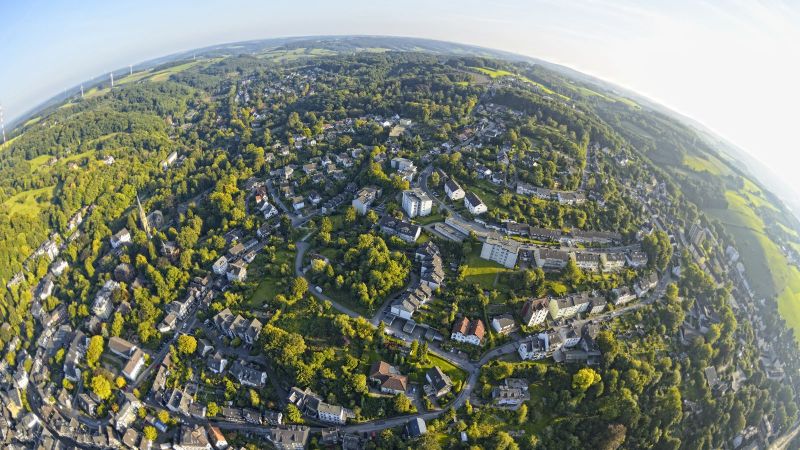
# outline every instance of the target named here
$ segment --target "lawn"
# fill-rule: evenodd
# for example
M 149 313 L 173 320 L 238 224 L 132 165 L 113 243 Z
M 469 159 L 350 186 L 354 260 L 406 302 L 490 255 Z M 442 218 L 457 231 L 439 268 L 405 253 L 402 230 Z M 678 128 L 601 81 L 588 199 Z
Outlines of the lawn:
M 201 61 L 192 61 L 179 65 L 178 65 L 156 72 L 150 77 L 148 79 L 153 82 L 160 82 L 168 80 L 171 75 L 181 72 L 192 67 Z
M 425 381 L 425 373 L 434 366 L 438 366 L 443 372 L 449 376 L 454 383 L 458 381 L 463 382 L 466 378 L 466 373 L 462 370 L 445 360 L 431 353 L 428 354 L 429 364 L 420 364 L 415 372 L 410 375 L 411 379 L 417 382 L 424 383 Z
M 264 265 L 268 264 L 263 253 L 260 253 L 249 267 L 252 276 L 262 276 L 261 281 L 247 300 L 246 303 L 249 307 L 256 308 L 260 308 L 266 303 L 272 300 L 279 293 L 284 289 L 279 282 L 280 280 L 284 286 L 293 277 L 283 277 L 270 274 L 265 274 Z M 288 264 L 293 272 L 295 253 L 286 249 L 280 248 L 276 250 L 276 258 L 275 262 L 271 263 L 274 267 L 279 267 L 284 264 Z
M 466 262 L 467 268 L 465 272 L 465 281 L 468 283 L 478 283 L 485 289 L 492 289 L 496 288 L 501 274 L 510 272 L 512 271 L 497 263 L 480 258 L 481 246 L 472 251 L 468 257 Z
M 729 190 L 726 195 L 729 205 L 727 210 L 716 209 L 708 211 L 711 215 L 719 219 L 733 236 L 745 266 L 751 287 L 759 297 L 776 297 L 780 313 L 790 327 L 794 329 L 796 337 L 800 343 L 800 270 L 790 265 L 778 247 L 765 232 L 764 222 L 743 195 Z
M 3 203 L 3 207 L 7 209 L 12 214 L 20 214 L 33 216 L 37 215 L 43 210 L 50 206 L 50 201 L 53 195 L 54 187 L 47 187 L 39 189 L 31 190 L 21 192 L 9 198 Z

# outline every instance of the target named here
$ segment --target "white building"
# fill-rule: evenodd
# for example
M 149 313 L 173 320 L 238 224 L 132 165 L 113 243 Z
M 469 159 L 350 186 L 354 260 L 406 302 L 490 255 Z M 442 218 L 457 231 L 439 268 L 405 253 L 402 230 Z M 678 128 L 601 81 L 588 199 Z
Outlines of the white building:
M 472 192 L 468 192 L 464 197 L 464 204 L 471 214 L 476 216 L 484 213 L 488 210 L 487 207 L 477 195 Z
M 521 314 L 524 325 L 531 327 L 543 323 L 546 319 L 549 312 L 549 299 L 545 297 L 546 298 L 532 299 L 528 300 L 523 306 Z
M 110 242 L 113 249 L 117 249 L 122 245 L 126 243 L 131 243 L 131 236 L 129 232 L 125 227 L 115 234 L 110 238 Z
M 508 268 L 514 268 L 516 264 L 519 252 L 520 246 L 518 242 L 508 239 L 503 240 L 492 237 L 488 237 L 482 246 L 481 257 L 483 259 L 494 261 Z
M 449 199 L 453 201 L 457 201 L 463 199 L 465 195 L 465 192 L 457 182 L 451 178 L 445 181 L 445 192 Z
M 227 257 L 223 255 L 215 261 L 212 267 L 213 272 L 218 275 L 225 275 L 227 271 L 228 267 L 228 262 Z
M 431 198 L 419 188 L 403 191 L 402 204 L 404 210 L 411 219 L 418 216 L 426 216 L 431 213 L 433 204 Z

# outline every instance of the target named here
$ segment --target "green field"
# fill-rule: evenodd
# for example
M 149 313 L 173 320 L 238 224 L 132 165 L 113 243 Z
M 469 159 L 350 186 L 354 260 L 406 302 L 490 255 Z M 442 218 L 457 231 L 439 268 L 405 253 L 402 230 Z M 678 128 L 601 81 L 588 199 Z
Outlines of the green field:
M 7 199 L 3 204 L 3 208 L 8 210 L 12 214 L 18 214 L 35 216 L 48 207 L 52 198 L 54 187 L 47 187 L 43 188 L 21 192 Z
M 526 77 L 504 70 L 500 70 L 481 67 L 470 67 L 492 78 L 509 76 L 516 77 L 522 80 L 538 87 L 545 93 L 551 95 L 557 95 L 564 99 L 569 100 L 569 98 L 561 94 L 557 94 L 556 92 L 542 84 L 534 81 Z
M 706 171 L 714 175 L 727 175 L 731 173 L 730 169 L 721 161 L 714 157 L 708 156 L 703 157 L 691 155 L 684 156 L 683 164 L 696 172 Z
M 776 297 L 780 313 L 790 327 L 795 330 L 796 339 L 800 342 L 800 270 L 790 265 L 778 246 L 769 237 L 765 232 L 764 222 L 754 209 L 752 204 L 740 193 L 729 191 L 725 194 L 729 204 L 726 210 L 710 210 L 709 213 L 721 221 L 734 238 L 747 272 L 747 276 L 752 288 L 759 296 Z
M 283 285 L 279 285 L 279 277 L 271 275 L 260 275 L 263 277 L 251 295 L 246 301 L 247 305 L 254 308 L 261 308 L 264 304 L 273 300 L 276 295 L 282 292 L 286 285 L 291 279 L 291 277 L 286 277 L 282 281 Z M 276 252 L 276 259 L 274 263 L 269 263 L 276 267 L 286 264 L 292 269 L 294 266 L 294 253 L 286 249 L 278 249 Z M 255 278 L 264 271 L 263 267 L 267 262 L 263 256 L 263 252 L 259 254 L 251 265 L 250 270 Z

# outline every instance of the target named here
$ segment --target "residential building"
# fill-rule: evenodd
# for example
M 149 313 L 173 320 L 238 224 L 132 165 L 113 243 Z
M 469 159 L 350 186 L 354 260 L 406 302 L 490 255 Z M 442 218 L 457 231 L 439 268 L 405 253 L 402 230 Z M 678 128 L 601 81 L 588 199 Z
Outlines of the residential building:
M 537 267 L 544 269 L 555 269 L 559 270 L 565 267 L 570 258 L 569 253 L 565 251 L 545 248 L 537 248 L 534 252 L 534 257 Z
M 402 240 L 411 243 L 416 241 L 419 237 L 421 233 L 421 227 L 417 225 L 386 215 L 380 220 L 379 225 L 382 232 L 396 236 Z
M 516 409 L 524 402 L 530 400 L 527 381 L 523 379 L 513 378 L 506 378 L 501 386 L 495 386 L 492 390 L 492 401 L 495 406 Z
M 231 338 L 239 337 L 243 341 L 249 344 L 253 344 L 257 340 L 263 326 L 261 322 L 256 317 L 249 321 L 240 315 L 233 316 L 230 309 L 226 308 L 213 317 L 214 324 L 223 332 Z
M 270 428 L 267 435 L 269 440 L 277 450 L 300 450 L 304 449 L 308 441 L 310 432 L 310 428 L 306 426 L 291 425 L 283 428 Z
M 478 346 L 481 344 L 485 334 L 485 327 L 481 319 L 470 320 L 465 317 L 463 317 L 455 321 L 450 338 L 458 342 L 467 343 Z
M 421 417 L 417 417 L 407 422 L 405 428 L 407 436 L 412 439 L 417 438 L 427 433 L 427 429 L 425 421 Z
M 480 257 L 483 259 L 494 261 L 507 268 L 515 268 L 520 248 L 520 244 L 516 241 L 509 239 L 500 239 L 493 237 L 487 237 L 483 244 Z
M 415 188 L 409 190 L 403 191 L 402 198 L 402 206 L 407 215 L 411 218 L 419 216 L 426 216 L 430 214 L 432 210 L 433 202 L 429 196 L 419 188 Z
M 502 314 L 504 315 L 497 316 L 492 319 L 492 326 L 495 331 L 500 334 L 504 335 L 508 334 L 512 332 L 517 328 L 515 320 L 511 314 Z
M 225 255 L 221 256 L 213 263 L 212 268 L 213 272 L 218 275 L 225 275 L 227 271 L 228 267 L 228 259 Z
M 635 293 L 627 286 L 622 286 L 624 287 L 612 289 L 613 301 L 614 305 L 622 305 L 636 299 L 637 297 Z
M 519 355 L 522 360 L 539 360 L 545 358 L 548 352 L 548 333 L 539 333 L 541 334 L 528 336 L 517 344 L 517 350 Z
M 235 282 L 244 282 L 247 277 L 247 264 L 243 261 L 239 260 L 229 265 L 226 275 L 228 281 Z
M 549 299 L 545 297 L 537 299 L 530 299 L 524 303 L 521 313 L 523 324 L 530 327 L 535 326 L 544 322 L 549 312 Z
M 381 190 L 373 186 L 369 186 L 360 189 L 356 194 L 352 201 L 352 205 L 360 215 L 366 214 L 369 208 L 381 194 Z
M 551 319 L 556 320 L 564 318 L 569 318 L 579 313 L 586 312 L 589 308 L 591 299 L 588 293 L 585 292 L 581 293 L 573 294 L 558 298 L 554 298 L 550 299 L 549 304 Z
M 224 371 L 228 361 L 218 350 L 208 358 L 207 366 L 211 372 L 216 374 L 220 374 Z
M 623 269 L 626 263 L 626 255 L 622 253 L 603 253 L 601 255 L 602 267 L 604 271 L 609 272 L 617 271 Z
M 484 213 L 487 211 L 487 207 L 477 195 L 472 192 L 468 192 L 464 198 L 464 205 L 469 211 L 472 215 L 476 216 Z
M 596 253 L 584 252 L 576 252 L 571 254 L 573 259 L 578 267 L 583 270 L 595 272 L 599 270 L 601 266 L 601 260 L 600 255 Z
M 457 182 L 451 178 L 448 178 L 444 184 L 444 189 L 447 196 L 450 200 L 455 201 L 462 200 L 465 196 L 465 192 Z
M 391 394 L 405 393 L 407 388 L 408 380 L 407 376 L 401 374 L 397 368 L 383 361 L 378 361 L 373 364 L 370 370 L 369 381 L 377 384 L 380 388 L 381 392 Z
M 627 265 L 635 269 L 637 269 L 646 266 L 648 262 L 648 258 L 645 252 L 633 252 L 625 254 Z
M 237 360 L 230 369 L 230 374 L 234 376 L 242 385 L 252 387 L 261 388 L 265 385 L 267 378 L 267 373 L 243 364 Z
M 225 437 L 221 431 L 218 427 L 209 425 L 208 428 L 208 437 L 210 442 L 216 450 L 224 450 L 228 448 L 228 444 Z
M 144 367 L 145 363 L 145 359 L 144 354 L 141 350 L 137 348 L 133 353 L 127 363 L 122 370 L 122 374 L 131 381 L 134 381 Z
M 113 353 L 126 359 L 129 359 L 138 348 L 137 346 L 124 339 L 120 338 L 116 336 L 112 336 L 108 342 L 108 349 Z
M 427 380 L 426 392 L 438 398 L 443 396 L 450 392 L 453 385 L 450 379 L 438 366 L 434 366 L 426 372 L 426 382 Z
M 108 319 L 112 310 L 112 296 L 116 290 L 120 287 L 119 283 L 112 280 L 107 280 L 96 296 L 92 308 L 92 313 L 102 319 Z
M 113 235 L 112 235 L 110 239 L 110 243 L 113 249 L 116 249 L 125 244 L 131 242 L 131 236 L 129 232 L 126 228 L 123 228 Z
M 212 448 L 205 430 L 201 425 L 189 425 L 183 424 L 175 439 L 173 447 L 176 450 L 212 450 Z

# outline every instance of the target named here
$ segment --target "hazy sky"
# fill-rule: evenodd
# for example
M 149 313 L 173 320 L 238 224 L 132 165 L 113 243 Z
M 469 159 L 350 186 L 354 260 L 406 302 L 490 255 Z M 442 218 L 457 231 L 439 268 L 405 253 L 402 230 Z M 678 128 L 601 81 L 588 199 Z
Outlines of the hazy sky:
M 795 132 L 800 120 L 800 1 L 614 1 L 610 0 L 398 1 L 254 1 L 230 0 L 217 2 L 198 0 L 107 2 L 26 1 L 22 2 L 0 0 L 0 103 L 12 118 L 68 87 L 109 70 L 179 51 L 224 42 L 272 37 L 327 34 L 373 34 L 425 37 L 493 47 L 560 63 L 625 86 L 700 121 L 760 159 L 800 193 L 800 151 Z

